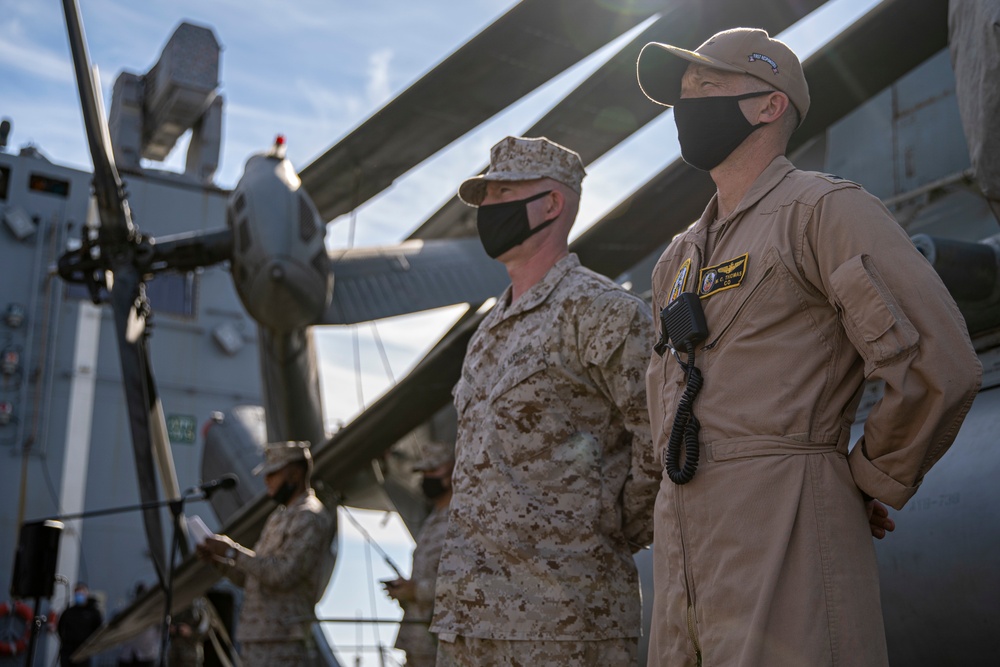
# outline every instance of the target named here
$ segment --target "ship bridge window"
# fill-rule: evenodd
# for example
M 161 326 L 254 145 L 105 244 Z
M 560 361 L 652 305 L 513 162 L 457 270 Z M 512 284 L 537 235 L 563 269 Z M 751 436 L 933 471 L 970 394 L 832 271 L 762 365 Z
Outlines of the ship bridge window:
M 171 273 L 158 275 L 146 282 L 146 294 L 155 316 L 159 313 L 167 313 L 183 317 L 193 318 L 196 314 L 197 279 L 194 273 L 181 274 Z M 86 287 L 80 284 L 66 284 L 66 299 L 90 299 L 89 293 Z M 108 297 L 107 291 L 101 288 L 101 299 L 106 301 Z
M 37 192 L 42 192 L 56 195 L 62 197 L 67 197 L 69 193 L 70 185 L 69 181 L 62 180 L 36 173 L 31 173 L 29 179 L 29 190 Z

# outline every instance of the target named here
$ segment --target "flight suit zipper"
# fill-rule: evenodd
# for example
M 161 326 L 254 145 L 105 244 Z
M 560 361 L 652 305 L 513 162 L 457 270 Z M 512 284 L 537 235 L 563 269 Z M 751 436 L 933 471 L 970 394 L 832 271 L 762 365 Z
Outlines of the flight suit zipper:
M 697 662 L 699 666 L 702 664 L 702 655 L 700 645 L 697 637 L 697 633 L 695 615 L 695 611 L 693 603 L 688 605 L 687 614 L 687 623 L 689 636 L 694 645 Z
M 687 627 L 689 638 L 694 647 L 698 666 L 702 661 L 701 648 L 698 640 L 695 616 L 695 606 L 693 590 L 694 586 L 690 571 L 688 553 L 684 529 L 683 512 L 682 486 L 674 484 L 675 504 L 683 565 L 687 602 Z

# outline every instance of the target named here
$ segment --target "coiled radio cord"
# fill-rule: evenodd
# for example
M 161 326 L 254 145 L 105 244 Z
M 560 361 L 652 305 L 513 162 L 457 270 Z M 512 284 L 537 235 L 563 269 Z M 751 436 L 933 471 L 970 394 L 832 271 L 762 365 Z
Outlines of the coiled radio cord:
M 687 363 L 682 365 L 686 376 L 686 386 L 677 408 L 666 451 L 665 469 L 672 482 L 679 485 L 687 484 L 694 476 L 699 463 L 699 450 L 698 437 L 700 429 L 700 423 L 693 413 L 693 404 L 703 384 L 702 372 L 695 365 L 695 343 L 686 343 Z M 682 468 L 677 467 L 682 443 L 684 447 L 684 463 Z

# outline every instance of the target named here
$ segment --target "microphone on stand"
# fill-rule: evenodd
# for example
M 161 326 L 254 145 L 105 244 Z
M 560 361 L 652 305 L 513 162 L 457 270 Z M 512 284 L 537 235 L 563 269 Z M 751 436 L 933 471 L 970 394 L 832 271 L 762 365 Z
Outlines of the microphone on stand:
M 214 492 L 221 490 L 230 490 L 239 485 L 239 479 L 234 473 L 229 473 L 216 479 L 205 482 L 191 489 L 193 491 L 200 491 L 207 500 Z

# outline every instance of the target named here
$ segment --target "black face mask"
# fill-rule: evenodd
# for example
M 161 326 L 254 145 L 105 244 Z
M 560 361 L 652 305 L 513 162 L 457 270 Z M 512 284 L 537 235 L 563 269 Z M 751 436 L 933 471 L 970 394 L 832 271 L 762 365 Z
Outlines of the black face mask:
M 271 498 L 274 502 L 280 505 L 286 505 L 291 498 L 295 490 L 295 486 L 286 480 L 282 484 Z
M 449 490 L 445 488 L 442 478 L 428 477 L 424 477 L 422 481 L 422 490 L 425 496 L 430 500 L 435 500 L 445 494 Z
M 761 91 L 734 96 L 682 98 L 674 105 L 674 116 L 677 127 L 682 157 L 685 162 L 698 169 L 708 171 L 722 163 L 753 132 L 767 123 L 751 125 L 744 115 L 739 105 L 740 100 L 766 95 L 776 91 Z
M 526 205 L 551 193 L 551 189 L 521 200 L 479 206 L 477 216 L 477 228 L 483 247 L 489 256 L 496 259 L 509 250 L 520 245 L 531 236 L 541 231 L 556 219 L 548 220 L 532 229 L 530 224 Z

